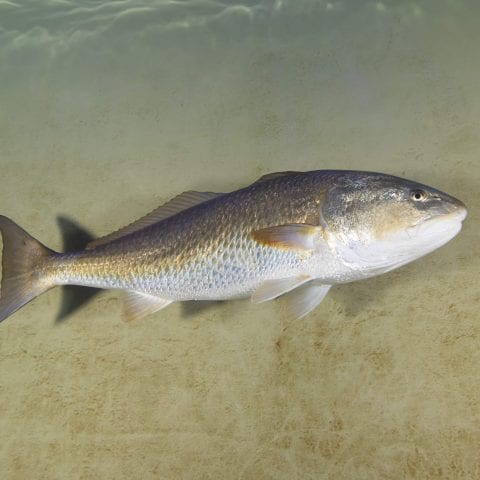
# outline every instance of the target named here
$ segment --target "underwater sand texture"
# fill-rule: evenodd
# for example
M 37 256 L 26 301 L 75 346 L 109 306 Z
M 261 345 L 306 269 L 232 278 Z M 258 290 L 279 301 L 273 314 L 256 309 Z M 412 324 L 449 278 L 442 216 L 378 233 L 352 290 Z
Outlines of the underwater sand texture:
M 62 215 L 101 236 L 136 219 L 184 190 L 226 191 L 236 189 L 271 171 L 343 168 L 383 171 L 433 185 L 463 200 L 470 211 L 461 233 L 449 245 L 405 268 L 368 281 L 334 287 L 320 307 L 299 322 L 287 317 L 283 299 L 256 306 L 247 301 L 175 305 L 132 325 L 121 322 L 121 295 L 104 291 L 61 322 L 54 322 L 61 305 L 61 289 L 50 290 L 0 325 L 0 478 L 5 479 L 378 479 L 476 479 L 480 477 L 480 196 L 480 119 L 479 4 L 473 1 L 360 2 L 356 1 L 170 2 L 159 1 L 83 2 L 18 1 L 0 2 L 0 210 L 52 249 L 62 250 L 62 236 L 56 217 Z

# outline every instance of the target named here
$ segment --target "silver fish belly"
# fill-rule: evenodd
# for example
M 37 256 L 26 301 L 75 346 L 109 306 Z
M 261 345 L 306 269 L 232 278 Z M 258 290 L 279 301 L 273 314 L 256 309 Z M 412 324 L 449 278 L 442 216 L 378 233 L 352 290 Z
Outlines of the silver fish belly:
M 0 302 L 0 320 L 4 319 L 27 302 L 53 286 L 71 284 L 127 291 L 126 316 L 133 319 L 152 313 L 175 301 L 229 299 L 250 296 L 254 302 L 262 302 L 290 292 L 292 315 L 299 317 L 307 314 L 319 304 L 333 284 L 347 282 L 383 273 L 422 256 L 456 236 L 466 215 L 465 206 L 458 200 L 433 188 L 393 176 L 370 172 L 338 171 L 315 171 L 311 172 L 283 172 L 265 176 L 248 187 L 229 193 L 185 192 L 131 225 L 93 242 L 80 252 L 56 253 L 46 248 L 6 217 L 0 217 L 0 228 L 4 240 L 2 291 Z

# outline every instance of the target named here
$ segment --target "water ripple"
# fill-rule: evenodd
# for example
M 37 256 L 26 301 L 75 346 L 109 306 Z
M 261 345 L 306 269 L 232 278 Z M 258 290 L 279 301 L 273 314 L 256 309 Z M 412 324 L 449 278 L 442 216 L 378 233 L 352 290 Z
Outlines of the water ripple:
M 335 25 L 348 25 L 350 29 L 360 28 L 366 18 L 374 15 L 383 18 L 388 15 L 405 24 L 421 21 L 426 12 L 438 10 L 439 3 L 451 4 L 446 0 L 407 0 L 402 2 L 370 0 L 362 2 L 355 0 L 199 0 L 110 0 L 0 0 L 0 70 L 10 63 L 48 62 L 63 55 L 74 53 L 83 54 L 82 49 L 86 50 L 88 54 L 122 46 L 132 51 L 135 44 L 139 49 L 159 46 L 200 42 L 205 41 L 217 44 L 251 37 L 252 32 L 261 37 L 272 35 L 281 38 L 292 38 L 309 32 L 313 35 L 322 35 L 327 31 L 335 32 Z M 456 4 L 457 10 L 465 7 L 466 1 Z M 333 18 L 343 20 L 334 23 Z

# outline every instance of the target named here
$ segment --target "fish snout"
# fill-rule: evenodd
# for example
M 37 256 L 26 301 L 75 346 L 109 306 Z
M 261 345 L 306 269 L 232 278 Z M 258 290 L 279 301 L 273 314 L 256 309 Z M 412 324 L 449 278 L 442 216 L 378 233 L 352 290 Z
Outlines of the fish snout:
M 463 222 L 467 216 L 467 208 L 465 204 L 460 200 L 450 196 L 449 201 L 448 216 L 453 217 L 459 221 Z
M 447 194 L 443 194 L 443 196 L 437 197 L 441 202 L 443 214 L 452 219 L 452 217 L 461 222 L 467 217 L 467 208 L 465 204 L 460 200 Z
M 468 214 L 467 208 L 465 204 L 459 200 L 458 201 L 457 212 L 460 221 L 464 221 L 466 218 Z

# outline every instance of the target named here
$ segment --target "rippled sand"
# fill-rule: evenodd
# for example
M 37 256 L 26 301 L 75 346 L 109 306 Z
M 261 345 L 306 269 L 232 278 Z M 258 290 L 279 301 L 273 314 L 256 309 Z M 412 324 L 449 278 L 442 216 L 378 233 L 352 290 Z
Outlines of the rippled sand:
M 239 187 L 270 171 L 347 168 L 384 171 L 430 184 L 461 198 L 470 209 L 462 234 L 441 250 L 403 269 L 372 280 L 336 287 L 318 309 L 300 322 L 287 318 L 282 299 L 258 306 L 245 302 L 174 305 L 132 326 L 121 322 L 121 295 L 105 291 L 61 322 L 54 322 L 61 303 L 61 289 L 49 291 L 0 325 L 0 478 L 5 479 L 353 479 L 478 479 L 480 475 L 480 303 L 479 282 L 480 83 L 478 2 L 437 0 L 396 2 L 284 0 L 256 2 L 76 1 L 27 0 L 0 2 L 0 210 L 53 249 L 62 249 L 62 234 L 56 222 L 60 214 L 100 235 L 121 227 L 184 190 L 228 191 Z

